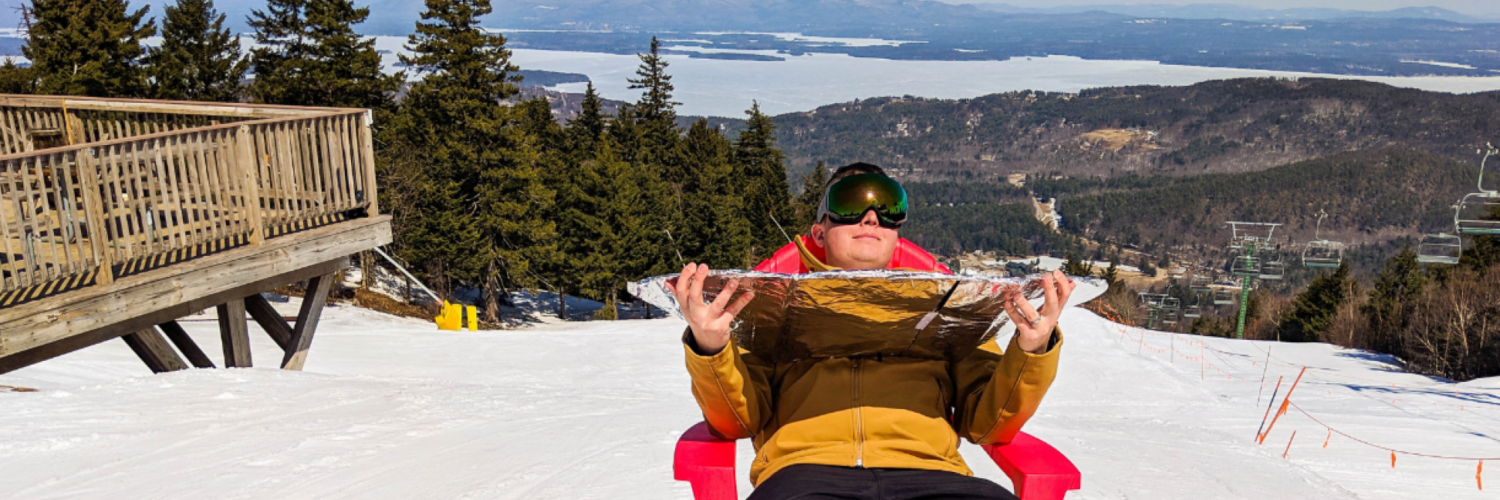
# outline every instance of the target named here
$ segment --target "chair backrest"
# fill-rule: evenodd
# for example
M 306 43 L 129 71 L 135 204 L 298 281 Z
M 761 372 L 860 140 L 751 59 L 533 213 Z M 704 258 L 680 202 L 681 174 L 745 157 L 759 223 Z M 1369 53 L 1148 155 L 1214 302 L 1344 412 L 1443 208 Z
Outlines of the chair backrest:
M 953 274 L 951 270 L 942 264 L 932 255 L 914 243 L 902 238 L 898 241 L 892 260 L 888 266 L 889 269 L 905 269 Z M 788 243 L 777 251 L 772 257 L 763 261 L 753 269 L 756 271 L 789 274 L 801 274 L 810 272 L 802 262 L 795 243 Z M 798 236 L 811 254 L 820 260 L 825 260 L 825 250 L 808 237 Z

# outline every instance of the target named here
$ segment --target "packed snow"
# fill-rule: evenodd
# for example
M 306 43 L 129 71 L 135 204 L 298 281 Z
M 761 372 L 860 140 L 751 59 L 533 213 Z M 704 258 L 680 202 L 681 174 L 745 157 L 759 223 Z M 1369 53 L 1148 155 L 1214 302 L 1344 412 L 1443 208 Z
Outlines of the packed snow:
M 299 498 L 688 499 L 690 488 L 671 479 L 674 440 L 701 417 L 689 392 L 679 339 L 685 325 L 677 318 L 612 322 L 544 322 L 511 331 L 441 332 L 430 323 L 337 304 L 326 310 L 303 373 L 271 369 L 197 369 L 152 376 L 121 341 L 110 342 L 1 376 L 0 385 L 35 388 L 37 392 L 0 392 L 0 489 L 9 498 Z M 1070 457 L 1083 473 L 1083 488 L 1068 498 L 1263 499 L 1342 498 L 1479 498 L 1475 462 L 1401 455 L 1392 469 L 1389 452 L 1353 441 L 1328 431 L 1294 409 L 1278 421 L 1262 446 L 1253 439 L 1279 377 L 1283 396 L 1302 366 L 1309 367 L 1292 398 L 1296 406 L 1348 435 L 1405 451 L 1464 457 L 1500 456 L 1500 379 L 1455 383 L 1399 372 L 1386 357 L 1322 344 L 1277 344 L 1169 334 L 1122 327 L 1076 307 L 1061 321 L 1066 337 L 1058 379 L 1026 431 L 1049 442 Z M 216 361 L 221 350 L 213 317 L 199 314 L 182 322 L 192 336 Z M 963 452 L 976 474 L 1010 485 L 1001 471 L 971 444 Z M 270 338 L 251 327 L 256 366 L 273 366 L 280 356 Z M 751 491 L 745 475 L 753 450 L 744 442 L 739 448 L 741 496 Z M 276 306 L 291 316 L 299 303 L 294 297 Z

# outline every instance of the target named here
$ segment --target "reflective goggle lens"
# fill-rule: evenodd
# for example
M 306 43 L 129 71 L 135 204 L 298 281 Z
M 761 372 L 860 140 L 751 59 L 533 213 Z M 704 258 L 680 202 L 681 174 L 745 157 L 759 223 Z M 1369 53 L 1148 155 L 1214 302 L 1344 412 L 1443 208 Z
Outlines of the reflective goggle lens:
M 896 181 L 886 176 L 875 174 L 858 174 L 841 179 L 829 187 L 825 194 L 823 212 L 835 222 L 842 223 L 852 223 L 862 219 L 866 211 L 873 209 L 883 225 L 898 226 L 904 221 L 907 213 L 907 196 L 903 187 Z

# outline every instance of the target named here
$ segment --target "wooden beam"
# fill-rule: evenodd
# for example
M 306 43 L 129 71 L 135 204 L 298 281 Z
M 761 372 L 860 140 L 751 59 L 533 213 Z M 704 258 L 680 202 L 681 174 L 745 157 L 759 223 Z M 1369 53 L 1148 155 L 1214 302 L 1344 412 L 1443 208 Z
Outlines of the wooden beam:
M 305 363 L 308 350 L 334 280 L 334 274 L 326 274 L 309 280 L 290 343 L 285 348 L 285 355 L 282 362 L 282 369 L 301 371 Z
M 281 315 L 273 307 L 265 297 L 259 294 L 255 294 L 244 299 L 246 308 L 255 321 L 273 340 L 285 352 L 293 337 L 293 332 Z
M 123 339 L 129 346 L 154 373 L 158 373 L 186 369 L 187 365 L 183 362 L 164 337 L 154 328 L 149 328 L 125 335 Z
M 175 320 L 162 323 L 157 326 L 188 360 L 195 368 L 215 368 L 215 366 Z
M 334 272 L 346 266 L 347 259 L 341 258 L 318 264 L 195 300 L 188 300 L 167 308 L 44 344 L 23 351 L 0 356 L 0 374 L 5 373 L 71 352 L 113 339 L 140 329 L 149 328 L 158 323 L 186 316 L 203 309 L 224 303 L 235 298 L 262 293 L 289 284 Z M 0 332 L 7 331 L 0 327 Z
M 247 368 L 252 367 L 252 359 L 250 350 L 246 316 L 246 304 L 245 299 L 235 299 L 216 306 L 226 368 Z M 251 297 L 260 297 L 258 293 Z
M 261 117 L 296 116 L 343 111 L 361 111 L 357 109 L 300 106 L 160 100 L 66 96 L 51 96 L 0 94 L 0 106 L 39 108 L 66 108 L 74 110 L 90 110 L 221 116 Z
M 127 130 L 121 131 L 116 126 L 118 137 L 106 140 L 49 148 L 44 150 L 30 150 L 3 155 L 0 155 L 0 161 L 31 157 L 36 155 L 38 151 L 44 151 L 49 154 L 71 151 L 86 150 L 122 144 L 134 144 L 166 137 L 179 137 L 184 135 L 208 132 L 248 125 L 280 124 L 300 118 L 297 117 L 286 117 L 282 118 L 260 118 L 252 120 L 205 126 L 188 129 L 147 133 L 131 133 L 134 129 L 131 122 L 125 122 Z M 348 115 L 358 113 L 358 111 L 340 110 L 313 115 L 309 117 Z M 117 125 L 121 121 L 116 119 Z
M 80 334 L 148 316 L 158 318 L 155 323 L 141 324 L 118 335 L 170 320 L 238 298 L 265 291 L 292 281 L 332 272 L 338 269 L 312 274 L 297 272 L 323 263 L 348 260 L 346 256 L 391 242 L 390 221 L 388 215 L 372 218 L 360 218 L 269 239 L 262 245 L 239 247 L 204 257 L 120 278 L 113 285 L 88 287 L 0 310 L 0 358 Z M 279 281 L 268 288 L 244 289 L 247 284 L 254 284 L 296 272 L 301 278 Z M 160 313 L 171 309 L 175 315 L 162 317 Z

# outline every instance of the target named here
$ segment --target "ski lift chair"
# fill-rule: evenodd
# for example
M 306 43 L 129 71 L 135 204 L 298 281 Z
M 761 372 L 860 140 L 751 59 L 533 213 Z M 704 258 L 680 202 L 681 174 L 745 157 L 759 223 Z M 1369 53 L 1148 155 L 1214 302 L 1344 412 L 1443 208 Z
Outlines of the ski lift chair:
M 1181 310 L 1181 299 L 1174 297 L 1167 297 L 1162 300 L 1160 308 L 1165 311 L 1170 312 L 1176 312 Z
M 1279 261 L 1270 261 L 1263 263 L 1261 272 L 1257 277 L 1263 280 L 1279 280 L 1283 279 L 1285 271 L 1285 263 L 1278 260 Z
M 1241 255 L 1235 257 L 1231 263 L 1231 272 L 1234 276 L 1243 277 L 1256 277 L 1260 276 L 1262 269 L 1262 262 L 1260 258 L 1253 256 L 1245 255 Z
M 1308 242 L 1302 253 L 1302 263 L 1304 267 L 1319 268 L 1338 268 L 1341 264 L 1345 246 L 1342 242 L 1326 240 L 1317 240 Z
M 1185 307 L 1182 312 L 1182 316 L 1186 318 L 1197 318 L 1201 317 L 1205 307 L 1204 293 L 1195 293 L 1193 296 L 1193 302 Z
M 1500 235 L 1500 192 L 1492 191 L 1467 194 L 1457 205 L 1455 216 L 1455 225 L 1459 234 L 1485 235 Z
M 1213 291 L 1213 303 L 1216 305 L 1231 305 L 1235 303 L 1233 292 L 1231 289 L 1225 288 L 1218 288 Z
M 1211 285 L 1213 281 L 1211 276 L 1200 274 L 1196 274 L 1190 279 L 1189 289 L 1194 292 L 1199 293 L 1207 292 L 1211 291 Z
M 987 454 L 1012 480 L 1015 494 L 1023 500 L 1062 500 L 1067 492 L 1081 488 L 1081 474 L 1066 456 L 1045 442 L 1023 432 L 1019 432 L 1010 443 L 995 445 L 982 445 Z M 676 480 L 690 482 L 695 500 L 738 500 L 736 481 L 736 442 L 713 436 L 705 423 L 700 422 L 687 430 L 677 442 L 674 457 L 674 476 Z M 892 266 L 928 271 L 947 272 L 946 268 L 917 246 L 903 240 L 898 248 L 898 256 L 903 257 L 900 267 L 893 261 Z M 788 243 L 770 259 L 756 267 L 757 272 L 805 273 L 794 245 Z
M 1261 270 L 1257 277 L 1263 280 L 1280 280 L 1284 277 L 1286 266 L 1283 259 L 1279 244 L 1275 245 L 1269 244 L 1258 249 L 1262 256 Z
M 1452 265 L 1459 264 L 1462 250 L 1462 240 L 1459 236 L 1442 233 L 1424 235 L 1419 244 L 1417 261 L 1426 264 L 1443 264 Z
M 1141 301 L 1141 305 L 1149 309 L 1157 308 L 1161 306 L 1164 299 L 1168 296 L 1164 294 L 1142 293 L 1139 294 Z
M 1326 211 L 1320 210 L 1318 222 L 1316 228 L 1314 241 L 1308 242 L 1302 253 L 1302 262 L 1304 267 L 1321 268 L 1335 268 L 1341 266 L 1345 244 L 1321 238 L 1321 224 L 1327 216 Z

